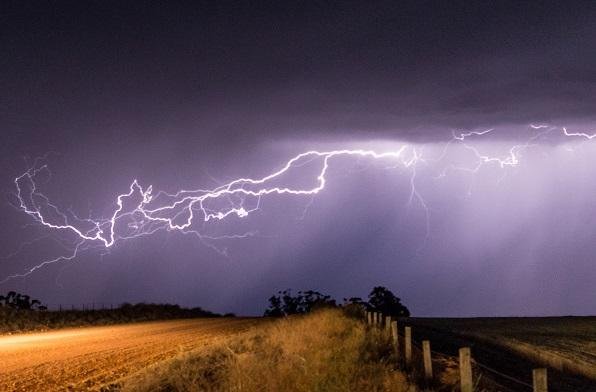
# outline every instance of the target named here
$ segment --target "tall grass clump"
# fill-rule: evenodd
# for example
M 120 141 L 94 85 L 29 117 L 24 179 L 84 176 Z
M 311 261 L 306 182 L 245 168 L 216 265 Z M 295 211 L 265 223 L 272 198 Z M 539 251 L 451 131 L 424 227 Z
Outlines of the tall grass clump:
M 363 391 L 410 391 L 406 377 L 394 368 L 395 359 L 386 336 L 377 329 L 369 329 L 362 322 L 344 315 L 340 309 L 325 309 L 303 316 L 288 317 L 255 327 L 247 333 L 222 341 L 201 350 L 182 353 L 173 359 L 156 365 L 123 381 L 114 388 L 126 391 Z

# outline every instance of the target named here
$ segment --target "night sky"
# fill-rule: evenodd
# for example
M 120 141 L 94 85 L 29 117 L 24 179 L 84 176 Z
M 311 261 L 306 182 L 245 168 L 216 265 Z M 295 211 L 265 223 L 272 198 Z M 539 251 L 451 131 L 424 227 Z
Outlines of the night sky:
M 31 169 L 47 165 L 36 177 L 37 188 L 63 215 L 50 211 L 46 200 L 36 199 L 54 224 L 65 216 L 79 228 L 114 213 L 117 195 L 127 193 L 132 181 L 170 193 L 185 189 L 212 189 L 241 177 L 260 178 L 280 169 L 291 157 L 308 150 L 369 149 L 386 153 L 407 144 L 405 158 L 419 157 L 414 165 L 382 159 L 343 156 L 331 161 L 325 189 L 315 196 L 273 195 L 261 197 L 258 211 L 213 222 L 197 219 L 191 233 L 163 229 L 139 238 L 120 239 L 107 249 L 98 241 L 87 241 L 75 259 L 57 262 L 0 284 L 0 291 L 16 290 L 28 293 L 50 304 L 170 302 L 241 314 L 261 314 L 270 295 L 284 288 L 320 290 L 337 298 L 366 295 L 375 284 L 390 287 L 417 316 L 567 315 L 596 313 L 596 221 L 596 141 L 585 137 L 596 133 L 596 2 L 339 2 L 210 2 L 8 1 L 0 5 L 0 190 L 0 280 L 72 251 L 79 239 L 72 231 L 46 228 L 21 208 L 14 179 Z M 305 188 L 316 183 L 317 160 L 292 170 L 282 182 Z M 504 166 L 494 161 L 477 166 L 482 157 L 508 158 L 512 145 L 518 163 Z M 463 142 L 453 136 L 492 129 L 489 133 L 470 136 Z M 241 201 L 222 198 L 209 207 L 216 208 Z M 133 226 L 123 218 L 119 233 L 129 233 Z M 243 200 L 252 207 L 255 197 Z

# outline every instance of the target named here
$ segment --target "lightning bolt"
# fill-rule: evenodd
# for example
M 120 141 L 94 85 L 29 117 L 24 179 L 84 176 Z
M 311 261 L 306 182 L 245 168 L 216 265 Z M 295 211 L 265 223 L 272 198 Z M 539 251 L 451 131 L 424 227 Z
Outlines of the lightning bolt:
M 311 150 L 292 157 L 279 169 L 261 178 L 239 178 L 211 189 L 182 189 L 173 194 L 162 191 L 154 193 L 152 186 L 144 187 L 134 178 L 127 191 L 116 196 L 114 211 L 106 218 L 80 218 L 71 211 L 63 212 L 40 191 L 36 179 L 43 172 L 49 172 L 48 166 L 35 163 L 33 167 L 14 179 L 18 208 L 40 225 L 56 232 L 68 232 L 76 237 L 76 243 L 69 254 L 45 261 L 19 274 L 9 276 L 0 283 L 13 278 L 24 277 L 48 265 L 59 262 L 73 260 L 83 251 L 99 248 L 109 251 L 117 242 L 147 236 L 163 230 L 195 235 L 207 245 L 225 255 L 226 251 L 221 251 L 210 243 L 215 240 L 249 238 L 259 234 L 253 231 L 241 234 L 219 236 L 208 236 L 193 228 L 196 222 L 206 224 L 213 221 L 221 221 L 234 217 L 242 219 L 259 210 L 262 198 L 274 195 L 289 195 L 312 198 L 325 189 L 328 181 L 328 170 L 333 161 L 341 157 L 352 157 L 393 162 L 391 168 L 401 167 L 411 169 L 409 205 L 415 201 L 425 210 L 427 237 L 430 229 L 430 215 L 428 206 L 416 185 L 418 165 L 428 163 L 418 146 L 405 144 L 394 151 L 380 152 L 364 149 L 347 149 L 324 151 Z M 503 156 L 494 156 L 482 152 L 472 141 L 485 138 L 493 134 L 494 129 L 490 129 L 462 132 L 453 132 L 452 138 L 446 142 L 441 153 L 433 162 L 442 162 L 451 146 L 460 145 L 466 151 L 470 152 L 474 162 L 471 166 L 449 164 L 445 166 L 437 178 L 445 176 L 449 170 L 461 170 L 476 174 L 484 165 L 495 165 L 502 169 L 519 165 L 523 152 L 536 144 L 538 140 L 558 130 L 564 138 L 581 138 L 589 140 L 596 138 L 596 133 L 570 132 L 565 128 L 531 124 L 530 129 L 535 133 L 522 143 L 511 146 Z M 310 186 L 294 186 L 285 182 L 290 173 L 305 166 L 316 164 L 318 168 Z

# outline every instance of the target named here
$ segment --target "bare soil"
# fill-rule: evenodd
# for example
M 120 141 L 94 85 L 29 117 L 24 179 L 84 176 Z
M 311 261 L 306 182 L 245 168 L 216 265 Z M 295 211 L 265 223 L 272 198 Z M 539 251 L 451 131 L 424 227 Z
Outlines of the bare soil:
M 241 332 L 258 323 L 260 319 L 244 318 L 211 318 L 207 319 L 190 319 L 142 323 L 112 326 L 73 328 L 49 332 L 20 334 L 0 337 L 0 391 L 99 390 L 128 375 L 156 362 L 173 357 L 182 352 L 195 349 L 212 344 L 235 333 Z

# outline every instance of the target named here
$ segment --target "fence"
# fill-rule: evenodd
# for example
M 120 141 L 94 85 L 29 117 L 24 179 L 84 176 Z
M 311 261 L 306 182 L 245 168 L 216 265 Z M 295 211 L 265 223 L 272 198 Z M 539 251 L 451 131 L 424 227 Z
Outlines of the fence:
M 421 346 L 412 340 L 412 326 L 403 326 L 403 334 L 397 320 L 392 320 L 391 316 L 385 316 L 379 312 L 366 312 L 365 319 L 369 326 L 379 328 L 389 337 L 397 358 L 397 365 L 401 368 L 420 380 L 425 386 L 430 388 L 438 382 L 433 371 L 433 360 L 436 364 L 439 359 L 445 362 L 449 361 L 457 364 L 460 392 L 473 392 L 477 385 L 481 372 L 487 372 L 494 376 L 505 379 L 518 387 L 514 391 L 526 390 L 536 392 L 548 392 L 547 372 L 545 368 L 532 369 L 532 384 L 530 384 L 492 368 L 473 359 L 470 347 L 463 347 L 459 349 L 458 357 L 454 357 L 433 351 L 429 340 L 423 340 Z

